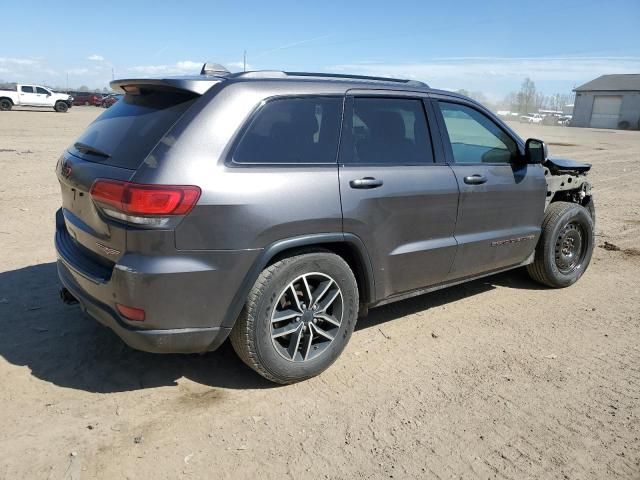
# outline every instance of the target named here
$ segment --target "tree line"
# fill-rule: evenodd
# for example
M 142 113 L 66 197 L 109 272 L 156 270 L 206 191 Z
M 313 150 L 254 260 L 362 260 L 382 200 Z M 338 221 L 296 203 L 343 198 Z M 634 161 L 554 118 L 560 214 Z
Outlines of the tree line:
M 99 93 L 112 93 L 112 90 L 106 87 L 102 88 L 90 89 L 87 85 L 82 85 L 77 88 L 70 88 L 59 86 L 52 86 L 42 85 L 47 87 L 57 92 L 76 92 Z M 17 82 L 7 82 L 3 80 L 0 80 L 0 90 L 6 89 L 7 90 L 16 90 Z M 27 85 L 33 84 L 37 85 L 41 85 L 40 83 L 27 83 Z
M 514 91 L 510 92 L 504 97 L 502 101 L 494 102 L 489 101 L 483 93 L 478 91 L 469 91 L 462 89 L 457 92 L 470 97 L 485 105 L 489 108 L 495 111 L 500 110 L 507 110 L 519 114 L 534 113 L 541 109 L 561 111 L 567 105 L 574 103 L 574 93 L 557 93 L 548 95 L 538 91 L 533 80 L 527 77 L 522 83 L 519 91 Z

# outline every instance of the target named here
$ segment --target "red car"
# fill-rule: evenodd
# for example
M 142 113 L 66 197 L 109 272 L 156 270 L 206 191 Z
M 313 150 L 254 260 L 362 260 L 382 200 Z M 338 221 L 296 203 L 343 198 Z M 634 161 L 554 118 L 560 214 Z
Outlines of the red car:
M 74 95 L 73 104 L 77 106 L 84 105 L 102 106 L 102 96 L 98 94 L 90 93 L 79 93 Z
M 123 95 L 112 94 L 106 96 L 102 99 L 101 106 L 104 108 L 108 108 L 115 104 L 119 99 L 123 97 Z

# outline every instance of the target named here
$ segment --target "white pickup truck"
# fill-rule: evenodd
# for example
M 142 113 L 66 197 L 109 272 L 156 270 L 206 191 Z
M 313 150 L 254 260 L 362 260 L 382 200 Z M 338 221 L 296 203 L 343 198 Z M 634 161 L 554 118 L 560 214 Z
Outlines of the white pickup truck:
M 72 107 L 73 98 L 67 94 L 55 92 L 48 88 L 37 85 L 29 85 L 17 84 L 15 90 L 0 90 L 0 111 L 10 111 L 14 106 L 29 107 L 51 107 L 58 112 L 65 112 Z
M 537 113 L 533 113 L 533 114 L 530 113 L 525 115 L 520 116 L 520 123 L 538 124 L 542 124 L 543 118 L 544 118 L 541 114 Z

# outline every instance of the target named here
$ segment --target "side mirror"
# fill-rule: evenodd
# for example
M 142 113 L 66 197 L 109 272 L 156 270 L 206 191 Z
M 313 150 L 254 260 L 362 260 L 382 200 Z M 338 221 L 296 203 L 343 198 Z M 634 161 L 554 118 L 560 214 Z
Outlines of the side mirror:
M 525 144 L 525 157 L 526 163 L 531 164 L 542 164 L 547 159 L 548 155 L 548 150 L 546 145 L 544 141 L 537 139 L 533 138 L 529 138 Z

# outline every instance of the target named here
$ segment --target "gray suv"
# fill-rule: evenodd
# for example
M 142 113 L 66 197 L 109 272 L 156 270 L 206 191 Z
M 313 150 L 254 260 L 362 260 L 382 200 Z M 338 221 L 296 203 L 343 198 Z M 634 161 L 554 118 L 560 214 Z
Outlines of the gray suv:
M 231 74 L 219 66 L 206 64 L 200 76 L 158 79 L 124 79 L 110 84 L 125 96 L 95 120 L 60 157 L 56 171 L 62 190 L 62 208 L 56 213 L 56 246 L 63 301 L 78 303 L 86 313 L 115 331 L 130 347 L 151 352 L 204 352 L 216 349 L 228 336 L 241 359 L 267 379 L 288 384 L 317 375 L 331 365 L 345 348 L 358 318 L 373 307 L 524 265 L 535 280 L 552 287 L 567 287 L 587 270 L 594 244 L 594 211 L 586 164 L 548 157 L 542 140 L 522 141 L 508 126 L 477 102 L 455 93 L 433 90 L 422 82 L 357 76 L 263 71 Z

